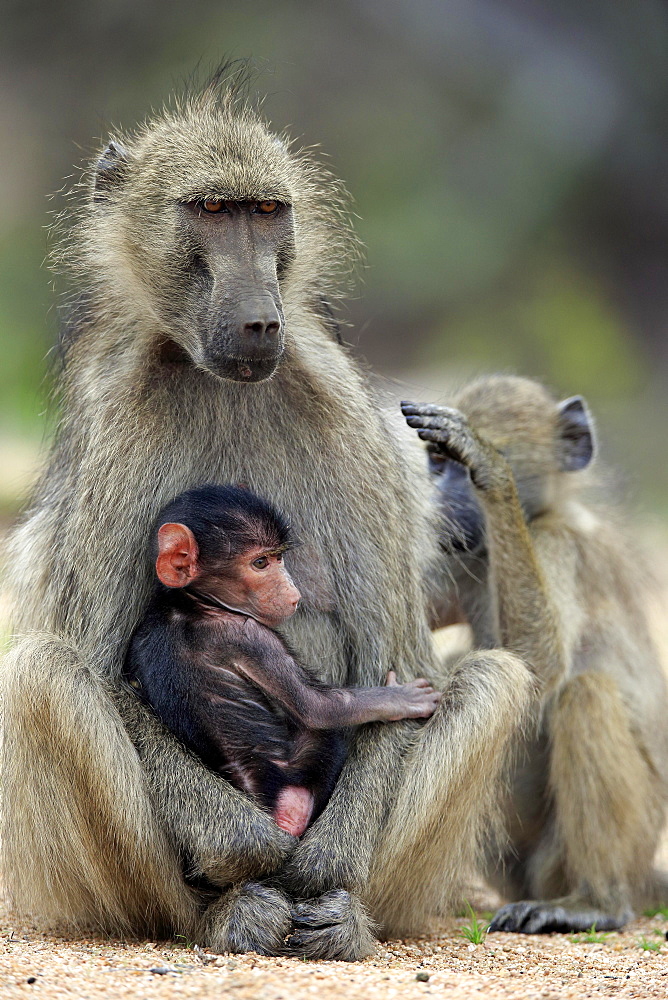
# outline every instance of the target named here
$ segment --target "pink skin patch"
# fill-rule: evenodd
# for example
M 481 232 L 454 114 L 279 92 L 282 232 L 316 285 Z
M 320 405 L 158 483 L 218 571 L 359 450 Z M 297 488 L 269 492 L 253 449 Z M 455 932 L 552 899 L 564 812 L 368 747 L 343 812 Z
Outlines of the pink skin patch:
M 301 836 L 307 828 L 313 811 L 314 799 L 312 794 L 308 789 L 298 786 L 286 786 L 279 793 L 273 812 L 273 818 L 279 828 L 296 837 Z

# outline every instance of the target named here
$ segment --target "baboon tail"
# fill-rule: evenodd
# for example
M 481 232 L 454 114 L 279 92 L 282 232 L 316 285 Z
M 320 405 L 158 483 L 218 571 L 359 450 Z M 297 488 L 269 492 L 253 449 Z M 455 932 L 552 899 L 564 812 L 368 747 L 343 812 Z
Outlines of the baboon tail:
M 4 744 L 2 758 L 3 818 L 3 874 L 15 908 L 44 924 L 80 930 L 91 927 L 114 933 L 169 933 L 193 925 L 195 909 L 180 875 L 177 860 L 155 818 L 146 791 L 140 762 L 102 680 L 86 667 L 73 647 L 48 633 L 34 633 L 20 638 L 4 659 L 1 672 L 4 722 Z

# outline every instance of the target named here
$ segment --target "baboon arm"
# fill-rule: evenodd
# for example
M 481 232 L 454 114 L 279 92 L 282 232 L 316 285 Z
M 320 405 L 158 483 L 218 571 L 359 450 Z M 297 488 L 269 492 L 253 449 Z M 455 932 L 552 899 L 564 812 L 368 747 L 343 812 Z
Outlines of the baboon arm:
M 114 697 L 127 730 L 140 758 L 152 803 L 170 839 L 192 874 L 203 875 L 215 884 L 224 885 L 250 876 L 259 877 L 281 866 L 294 848 L 296 840 L 278 828 L 269 815 L 261 810 L 248 796 L 234 789 L 227 781 L 210 771 L 176 739 L 133 693 L 121 688 Z
M 499 647 L 511 650 L 521 657 L 536 676 L 545 694 L 566 676 L 568 663 L 564 638 L 532 536 L 524 518 L 512 473 L 507 466 L 492 488 L 479 492 L 485 517 L 489 567 L 489 583 L 496 625 L 495 633 Z
M 490 588 L 496 645 L 519 655 L 536 676 L 545 694 L 566 675 L 567 665 L 563 638 L 534 543 L 523 513 L 512 469 L 503 455 L 470 425 L 466 417 L 456 409 L 431 405 L 402 404 L 408 424 L 418 430 L 419 437 L 428 442 L 431 449 L 467 468 L 484 514 Z

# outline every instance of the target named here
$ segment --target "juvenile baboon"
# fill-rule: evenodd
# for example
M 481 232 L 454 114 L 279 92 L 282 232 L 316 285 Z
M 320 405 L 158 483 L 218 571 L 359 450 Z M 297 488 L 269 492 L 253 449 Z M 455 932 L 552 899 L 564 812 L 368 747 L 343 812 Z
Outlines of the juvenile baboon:
M 152 567 L 136 560 L 155 516 L 171 497 L 205 482 L 241 482 L 286 511 L 303 543 L 286 561 L 304 600 L 282 632 L 297 657 L 331 685 L 379 685 L 392 669 L 401 681 L 437 673 L 425 609 L 424 566 L 434 549 L 424 487 L 408 471 L 354 362 L 332 334 L 327 304 L 336 296 L 338 274 L 353 252 L 342 189 L 309 155 L 292 151 L 242 99 L 214 84 L 147 123 L 136 135 L 111 141 L 93 167 L 89 194 L 71 247 L 80 294 L 63 348 L 62 418 L 45 472 L 10 550 L 18 637 L 4 664 L 4 871 L 16 905 L 42 920 L 138 934 L 181 934 L 217 949 L 279 952 L 289 931 L 300 955 L 353 959 L 371 950 L 373 919 L 383 934 L 423 929 L 430 913 L 453 900 L 487 817 L 510 741 L 529 701 L 531 675 L 515 655 L 494 649 L 466 657 L 436 686 L 446 689 L 437 712 L 424 724 L 409 721 L 360 727 L 328 806 L 299 843 L 277 827 L 269 815 L 190 754 L 119 681 L 128 641 L 149 600 Z
M 275 630 L 295 613 L 301 596 L 284 566 L 284 555 L 295 543 L 287 521 L 271 504 L 244 488 L 212 484 L 180 494 L 160 513 L 151 539 L 156 575 L 149 607 L 130 641 L 123 674 L 173 734 L 211 768 L 265 808 L 283 831 L 301 837 L 329 800 L 347 753 L 343 728 L 370 722 L 431 717 L 441 697 L 423 677 L 400 686 L 391 672 L 383 687 L 338 688 L 323 684 L 295 660 Z
M 578 396 L 558 404 L 540 384 L 522 378 L 498 376 L 477 380 L 454 398 L 457 409 L 403 404 L 404 415 L 427 443 L 441 496 L 443 546 L 451 553 L 451 605 L 470 623 L 476 648 L 502 647 L 517 653 L 531 666 L 540 684 L 535 724 L 519 755 L 506 808 L 510 836 L 506 857 L 489 872 L 510 903 L 496 914 L 490 930 L 537 932 L 621 928 L 630 917 L 632 906 L 653 890 L 652 862 L 663 821 L 666 801 L 666 698 L 664 678 L 646 620 L 647 584 L 635 549 L 611 513 L 586 500 L 594 445 L 592 424 L 584 401 Z

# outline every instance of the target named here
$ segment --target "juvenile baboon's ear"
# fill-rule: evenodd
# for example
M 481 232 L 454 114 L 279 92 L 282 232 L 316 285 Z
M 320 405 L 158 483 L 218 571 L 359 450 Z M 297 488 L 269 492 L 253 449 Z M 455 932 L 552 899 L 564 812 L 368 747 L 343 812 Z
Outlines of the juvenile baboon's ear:
M 573 396 L 559 403 L 557 407 L 558 423 L 560 467 L 562 471 L 575 471 L 585 468 L 592 460 L 594 453 L 594 435 L 592 421 L 585 400 L 580 396 Z
M 192 532 L 186 525 L 179 523 L 167 523 L 160 526 L 158 533 L 158 555 L 156 561 L 156 573 L 160 581 L 166 586 L 172 588 L 179 588 L 187 586 L 197 575 L 198 545 Z
M 116 140 L 111 140 L 98 160 L 95 169 L 93 199 L 97 202 L 104 202 L 112 191 L 122 184 L 127 171 L 130 157 L 124 146 Z

